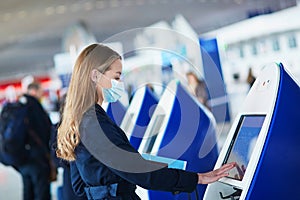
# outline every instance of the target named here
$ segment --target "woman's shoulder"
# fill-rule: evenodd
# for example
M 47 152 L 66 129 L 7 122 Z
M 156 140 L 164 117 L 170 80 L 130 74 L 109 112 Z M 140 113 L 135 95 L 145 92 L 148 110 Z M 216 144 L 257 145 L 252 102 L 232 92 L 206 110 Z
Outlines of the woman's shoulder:
M 107 117 L 106 118 L 106 113 L 103 109 L 102 107 L 97 104 L 94 105 L 96 106 L 91 106 L 83 115 L 81 122 L 81 124 L 87 124 L 85 123 L 92 121 L 90 120 L 95 120 L 102 121 L 106 119 Z
M 88 116 L 92 115 L 99 114 L 105 115 L 106 112 L 104 110 L 100 105 L 96 104 L 88 108 L 86 112 L 85 111 L 84 116 Z
M 80 126 L 80 132 L 82 132 L 84 130 L 85 133 L 87 130 L 94 130 L 93 132 L 97 133 L 99 130 L 99 128 L 106 133 L 107 132 L 109 132 L 111 134 L 117 133 L 121 131 L 119 127 L 112 121 L 103 109 L 102 107 L 97 104 L 96 103 L 95 107 L 92 107 L 87 110 L 83 116 Z

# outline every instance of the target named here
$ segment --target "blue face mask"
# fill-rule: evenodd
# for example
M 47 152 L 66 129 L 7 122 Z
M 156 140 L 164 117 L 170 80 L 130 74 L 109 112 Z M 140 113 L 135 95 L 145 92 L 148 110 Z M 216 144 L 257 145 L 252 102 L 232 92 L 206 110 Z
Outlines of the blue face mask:
M 108 102 L 115 102 L 120 99 L 120 97 L 124 94 L 125 90 L 125 87 L 123 82 L 120 82 L 114 79 L 111 79 L 112 88 L 102 88 L 103 96 L 105 101 Z

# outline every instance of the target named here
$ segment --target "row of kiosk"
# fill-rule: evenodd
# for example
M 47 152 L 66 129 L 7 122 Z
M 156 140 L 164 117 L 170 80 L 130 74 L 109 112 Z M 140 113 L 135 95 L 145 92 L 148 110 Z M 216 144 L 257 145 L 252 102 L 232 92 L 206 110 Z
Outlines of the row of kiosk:
M 106 104 L 105 108 L 108 114 L 125 132 L 130 142 L 141 154 L 146 159 L 158 162 L 167 163 L 169 167 L 183 169 L 198 172 L 205 172 L 213 169 L 215 163 L 218 155 L 218 149 L 215 130 L 216 123 L 211 113 L 191 95 L 179 81 L 173 80 L 165 87 L 163 95 L 159 98 L 146 86 L 139 88 L 135 93 L 127 109 L 118 102 Z M 196 195 L 203 196 L 206 186 L 204 185 L 199 185 L 196 192 L 193 194 L 182 193 L 178 195 L 174 195 L 168 192 L 150 191 L 138 187 L 137 191 L 138 195 L 144 200 L 151 199 L 159 200 L 160 199 L 187 199 L 191 197 L 194 199 Z M 117 120 L 123 117 L 123 120 Z
M 272 64 L 263 70 L 251 89 L 239 113 L 235 119 L 220 152 L 218 146 L 216 134 L 216 122 L 211 113 L 201 104 L 176 80 L 170 82 L 165 89 L 159 100 L 147 86 L 143 87 L 136 91 L 127 110 L 119 101 L 106 106 L 106 111 L 117 124 L 123 129 L 132 145 L 138 150 L 145 159 L 166 163 L 171 167 L 197 172 L 206 172 L 219 167 L 228 162 L 236 162 L 237 166 L 229 172 L 228 176 L 212 184 L 207 185 L 198 185 L 196 191 L 190 194 L 182 193 L 175 195 L 168 192 L 150 191 L 138 187 L 137 192 L 141 199 L 146 200 L 180 199 L 184 200 L 191 199 L 204 199 L 208 200 L 229 199 L 280 199 L 291 198 L 295 199 L 298 195 L 297 190 L 300 186 L 296 173 L 300 166 L 300 160 L 297 154 L 300 152 L 300 136 L 299 132 L 300 128 L 300 91 L 299 86 L 289 73 L 285 69 L 282 64 Z

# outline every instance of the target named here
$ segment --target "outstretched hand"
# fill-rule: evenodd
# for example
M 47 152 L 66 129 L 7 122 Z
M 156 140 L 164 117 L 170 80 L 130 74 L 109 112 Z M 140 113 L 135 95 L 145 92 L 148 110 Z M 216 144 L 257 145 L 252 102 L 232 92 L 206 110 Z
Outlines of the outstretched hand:
M 228 172 L 228 171 L 236 166 L 236 164 L 237 163 L 233 162 L 224 165 L 218 169 L 205 173 L 198 173 L 198 184 L 207 184 L 212 183 L 224 177 L 229 175 Z

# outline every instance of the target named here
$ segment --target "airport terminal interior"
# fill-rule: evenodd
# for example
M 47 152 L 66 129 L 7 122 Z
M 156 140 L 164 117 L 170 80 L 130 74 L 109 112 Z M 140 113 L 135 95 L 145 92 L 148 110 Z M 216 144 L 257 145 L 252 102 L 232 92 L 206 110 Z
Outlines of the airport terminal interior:
M 75 0 L 41 0 L 6 0 L 0 2 L 0 112 L 7 103 L 18 101 L 30 83 L 37 81 L 41 83 L 43 93 L 40 101 L 50 118 L 54 129 L 61 118 L 59 110 L 59 102 L 67 92 L 75 61 L 80 52 L 90 44 L 101 43 L 110 47 L 121 55 L 123 68 L 121 80 L 124 82 L 126 91 L 120 99 L 113 103 L 105 102 L 102 106 L 109 116 L 126 134 L 131 145 L 146 159 L 168 164 L 169 168 L 175 168 L 198 172 L 209 171 L 230 162 L 235 162 L 239 165 L 228 176 L 212 184 L 197 186 L 197 191 L 190 194 L 183 193 L 176 195 L 166 192 L 149 191 L 138 186 L 136 191 L 142 200 L 193 199 L 219 200 L 224 199 L 274 199 L 299 198 L 297 192 L 300 184 L 293 172 L 297 172 L 300 166 L 300 160 L 297 154 L 300 150 L 299 139 L 300 103 L 300 0 Z M 0 200 L 21 200 L 23 188 L 22 177 L 14 168 L 0 163 Z M 57 179 L 51 183 L 51 192 L 52 200 L 66 200 L 61 193 L 64 168 L 57 167 Z M 277 180 L 288 180 L 281 183 Z

